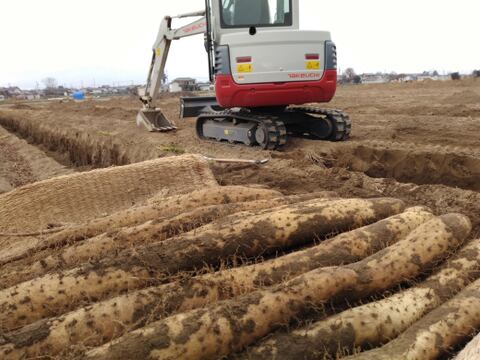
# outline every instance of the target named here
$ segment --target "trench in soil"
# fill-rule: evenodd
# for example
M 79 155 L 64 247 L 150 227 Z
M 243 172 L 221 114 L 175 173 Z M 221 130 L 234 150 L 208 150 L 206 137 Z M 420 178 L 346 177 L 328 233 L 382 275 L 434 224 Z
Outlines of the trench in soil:
M 412 183 L 420 185 L 436 184 L 476 191 L 480 191 L 480 157 L 449 149 L 423 147 L 413 144 L 396 144 L 390 145 L 386 143 L 381 146 L 373 144 L 348 142 L 333 144 L 327 154 L 320 153 L 320 157 L 325 156 L 329 159 L 324 163 L 328 167 L 344 168 L 351 171 L 361 172 L 372 178 L 390 178 L 405 183 Z M 4 115 L 0 115 L 0 125 L 18 136 L 39 147 L 64 165 L 83 169 L 125 165 L 132 162 L 128 156 L 128 150 L 121 143 L 114 140 L 108 140 L 78 131 L 63 129 L 53 129 L 49 126 Z M 144 160 L 149 159 L 146 151 Z
M 404 183 L 413 183 L 419 185 L 436 184 L 476 191 L 480 191 L 480 157 L 462 154 L 457 152 L 437 151 L 426 150 L 421 147 L 415 147 L 410 144 L 400 145 L 393 147 L 380 147 L 364 145 L 351 145 L 344 143 L 331 153 L 331 158 L 326 165 L 330 167 L 339 167 L 358 172 L 362 172 L 371 178 L 391 178 Z
M 72 168 L 60 162 L 53 156 L 40 149 L 39 147 L 28 144 L 25 140 L 21 139 L 13 133 L 0 126 L 0 194 L 10 191 L 18 187 L 53 177 L 70 174 L 76 171 Z
M 109 140 L 104 140 L 99 138 L 95 138 L 86 133 L 63 129 L 53 129 L 49 126 L 27 121 L 22 121 L 8 116 L 0 115 L 0 125 L 8 131 L 14 134 L 18 137 L 40 148 L 51 157 L 66 166 L 83 170 L 120 165 L 126 165 L 130 163 L 119 143 Z

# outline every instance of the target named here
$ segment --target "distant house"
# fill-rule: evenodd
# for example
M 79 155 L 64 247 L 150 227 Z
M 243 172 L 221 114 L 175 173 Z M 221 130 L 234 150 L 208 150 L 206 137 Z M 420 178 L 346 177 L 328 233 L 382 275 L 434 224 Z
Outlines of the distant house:
M 4 95 L 0 95 L 0 101 L 5 101 L 5 99 L 6 99 Z
M 18 100 L 38 100 L 40 99 L 42 95 L 42 91 L 38 90 L 22 90 L 18 87 L 0 87 L 0 96 L 2 96 L 4 100 L 10 98 Z
M 68 92 L 68 89 L 62 86 L 57 86 L 59 87 L 46 88 L 44 91 L 45 96 L 50 97 L 60 97 L 65 96 L 65 93 Z
M 29 101 L 38 100 L 41 98 L 40 95 L 32 93 L 29 93 L 24 95 L 26 100 L 31 100 Z
M 171 82 L 173 83 L 170 83 L 169 87 L 169 91 L 173 93 L 176 92 L 181 92 L 182 90 L 182 89 L 179 83 L 175 82 Z
M 377 84 L 390 82 L 386 74 L 370 74 L 366 73 L 368 74 L 362 74 L 361 77 L 361 82 L 364 84 Z
M 18 87 L 4 87 L 0 88 L 0 95 L 2 95 L 6 98 L 13 97 L 17 97 L 23 94 L 22 90 Z
M 22 90 L 18 87 L 9 87 L 7 90 L 10 96 L 19 96 L 23 94 Z
M 198 90 L 198 87 L 196 79 L 185 77 L 187 78 L 178 78 L 172 81 L 170 84 L 169 88 L 170 92 L 190 91 L 194 91 Z

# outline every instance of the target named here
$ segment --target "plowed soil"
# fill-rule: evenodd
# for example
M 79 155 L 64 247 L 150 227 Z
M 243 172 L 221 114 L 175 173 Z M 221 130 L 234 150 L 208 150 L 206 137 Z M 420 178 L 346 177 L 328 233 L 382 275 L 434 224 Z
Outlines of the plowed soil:
M 146 358 L 152 349 L 169 346 L 180 353 L 184 344 L 215 337 L 227 325 L 236 338 L 222 337 L 204 343 L 223 348 L 224 339 L 235 352 L 283 324 L 299 325 L 349 307 L 369 292 L 362 292 L 370 286 L 379 298 L 422 280 L 465 240 L 479 247 L 480 222 L 480 81 L 472 80 L 340 87 L 336 99 L 329 107 L 343 109 L 355 123 L 351 140 L 337 143 L 292 138 L 283 151 L 269 151 L 237 145 L 200 141 L 194 134 L 194 119 L 178 120 L 178 96 L 164 95 L 159 102 L 166 115 L 177 123 L 179 130 L 171 133 L 150 133 L 134 124 L 139 102 L 134 97 L 78 102 L 47 102 L 15 104 L 0 107 L 0 194 L 0 236 L 0 358 L 12 359 L 48 357 L 53 359 Z M 358 257 L 352 267 L 308 271 L 298 261 L 298 251 L 338 233 L 374 222 L 369 231 L 363 230 L 340 247 L 340 242 L 317 258 L 336 262 L 319 262 L 316 266 L 343 265 L 349 252 Z M 218 271 L 267 260 L 289 252 L 292 264 L 261 271 L 250 287 L 247 270 L 235 284 L 231 273 Z M 427 206 L 437 215 L 455 212 L 469 216 L 451 214 L 437 219 L 426 208 L 417 208 L 411 218 L 401 217 L 389 224 L 375 222 L 415 205 Z M 194 153 L 219 158 L 270 159 L 266 165 L 228 164 L 208 161 Z M 464 261 L 472 273 L 461 275 L 478 279 L 478 250 L 467 250 Z M 457 321 L 466 327 L 463 341 L 479 326 L 480 314 L 470 309 L 472 323 Z M 272 323 L 267 324 L 268 317 L 239 322 L 251 309 L 272 315 Z M 332 279 L 339 292 L 320 296 Z M 400 239 L 406 240 L 394 250 L 381 248 Z M 127 333 L 118 344 L 95 348 Z M 133 346 L 139 333 L 152 339 Z M 258 304 L 270 304 L 282 306 L 255 310 Z M 197 350 L 198 346 L 187 347 L 184 359 Z M 255 293 L 270 283 L 269 275 L 277 286 Z M 214 346 L 206 359 L 218 354 Z M 312 267 L 311 259 L 306 257 L 304 263 Z M 356 283 L 358 294 L 350 297 Z M 455 263 L 451 268 L 460 271 L 461 266 Z M 208 337 L 199 335 L 207 327 Z M 439 333 L 435 344 L 443 344 Z M 355 245 L 357 240 L 371 245 Z
M 213 165 L 217 178 L 221 184 L 264 184 L 288 194 L 326 189 L 339 191 L 345 196 L 358 196 L 399 195 L 410 203 L 428 204 L 440 212 L 461 209 L 465 214 L 480 213 L 478 201 L 480 185 L 480 81 L 475 79 L 457 81 L 349 86 L 341 86 L 334 101 L 327 106 L 345 110 L 352 118 L 354 126 L 351 140 L 343 143 L 332 143 L 292 138 L 283 152 L 272 152 L 236 145 L 205 142 L 197 139 L 194 133 L 194 119 L 178 119 L 179 103 L 177 96 L 169 95 L 160 99 L 160 105 L 168 117 L 177 123 L 179 131 L 170 133 L 149 133 L 135 125 L 135 116 L 140 104 L 135 98 L 117 98 L 104 101 L 23 104 L 0 108 L 0 126 L 36 146 L 65 165 L 78 170 L 128 164 L 150 159 L 182 153 L 196 153 L 216 157 L 245 158 L 251 159 L 270 158 L 269 164 L 259 167 L 240 165 Z M 0 185 L 7 189 L 40 179 L 31 168 L 37 160 L 26 159 L 15 161 L 9 151 L 1 151 L 2 164 L 15 163 L 0 172 Z M 0 136 L 0 147 L 9 146 Z M 46 171 L 42 176 L 48 177 L 56 174 Z

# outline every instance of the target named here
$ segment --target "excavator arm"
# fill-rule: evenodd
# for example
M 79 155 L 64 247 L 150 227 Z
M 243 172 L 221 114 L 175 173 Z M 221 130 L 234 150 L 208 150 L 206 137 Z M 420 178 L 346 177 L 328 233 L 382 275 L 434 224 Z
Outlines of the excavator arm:
M 137 125 L 143 125 L 150 131 L 169 131 L 177 129 L 175 124 L 166 118 L 160 109 L 156 107 L 155 103 L 158 97 L 165 73 L 165 67 L 169 52 L 172 40 L 177 40 L 186 37 L 200 34 L 204 34 L 207 30 L 207 23 L 205 15 L 205 11 L 199 11 L 172 17 L 167 16 L 162 20 L 158 34 L 153 46 L 153 53 L 146 86 L 145 94 L 140 97 L 144 107 L 139 111 L 137 118 Z M 187 25 L 177 29 L 172 29 L 172 20 L 176 18 L 198 17 L 201 16 L 201 18 Z

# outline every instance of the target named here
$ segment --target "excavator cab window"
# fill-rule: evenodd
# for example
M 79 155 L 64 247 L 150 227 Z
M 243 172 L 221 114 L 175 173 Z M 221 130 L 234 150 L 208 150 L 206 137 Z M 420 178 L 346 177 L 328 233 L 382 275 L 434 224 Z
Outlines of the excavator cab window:
M 264 27 L 281 26 L 292 26 L 292 17 L 291 13 L 292 5 L 292 0 L 220 0 L 221 10 L 221 20 L 222 28 Z

